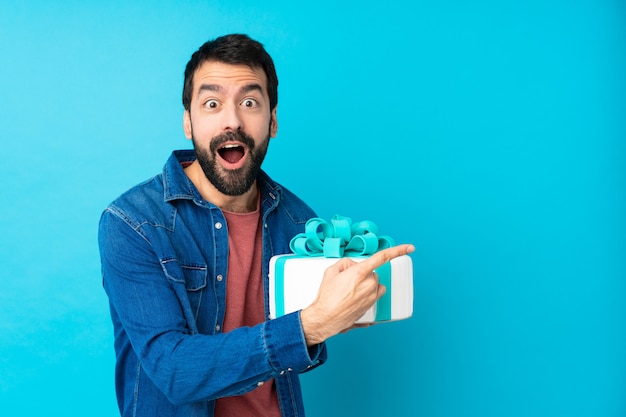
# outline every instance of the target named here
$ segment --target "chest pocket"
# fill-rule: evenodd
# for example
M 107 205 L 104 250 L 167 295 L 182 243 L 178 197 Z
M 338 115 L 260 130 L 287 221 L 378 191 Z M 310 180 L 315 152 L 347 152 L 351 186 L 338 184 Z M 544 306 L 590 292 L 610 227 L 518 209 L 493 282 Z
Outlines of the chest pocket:
M 186 316 L 190 313 L 191 317 L 187 317 L 187 321 L 193 316 L 194 325 L 189 327 L 195 327 L 195 322 L 198 316 L 203 295 L 207 285 L 207 266 L 200 264 L 185 264 L 174 258 L 161 259 L 161 265 L 166 277 L 170 280 L 182 306 Z

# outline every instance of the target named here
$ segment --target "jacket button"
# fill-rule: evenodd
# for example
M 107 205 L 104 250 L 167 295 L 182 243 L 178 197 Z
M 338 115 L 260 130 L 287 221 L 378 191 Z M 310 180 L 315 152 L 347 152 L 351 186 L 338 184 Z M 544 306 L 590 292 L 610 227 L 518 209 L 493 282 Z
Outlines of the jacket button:
M 262 381 L 261 381 L 257 383 L 257 386 L 260 387 L 265 383 Z
M 220 230 L 223 226 L 221 222 L 216 222 L 215 224 L 215 228 L 219 230 L 219 228 Z
M 218 331 L 221 329 L 220 325 L 216 325 L 215 329 Z
M 220 274 L 221 275 L 217 275 L 216 279 L 221 282 L 223 280 L 223 276 Z

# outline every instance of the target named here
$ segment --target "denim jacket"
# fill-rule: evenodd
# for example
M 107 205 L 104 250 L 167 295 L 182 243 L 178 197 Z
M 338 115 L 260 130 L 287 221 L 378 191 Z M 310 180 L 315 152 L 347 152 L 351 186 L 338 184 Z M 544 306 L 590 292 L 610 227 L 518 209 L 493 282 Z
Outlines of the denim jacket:
M 214 400 L 220 397 L 243 394 L 274 378 L 282 416 L 303 416 L 304 412 L 298 375 L 326 361 L 325 344 L 306 348 L 299 311 L 249 328 L 245 327 L 226 333 L 221 332 L 225 309 L 228 256 L 228 234 L 226 221 L 220 209 L 202 198 L 182 169 L 181 163 L 195 160 L 194 151 L 175 151 L 167 162 L 162 173 L 126 192 L 105 209 L 100 221 L 99 240 L 104 288 L 109 298 L 115 338 L 116 364 L 116 389 L 121 416 L 204 416 L 213 416 Z M 304 229 L 304 223 L 315 213 L 292 193 L 261 173 L 258 179 L 261 195 L 261 210 L 263 222 L 263 279 L 265 291 L 265 311 L 269 312 L 268 291 L 268 270 L 270 256 L 289 252 L 289 240 Z

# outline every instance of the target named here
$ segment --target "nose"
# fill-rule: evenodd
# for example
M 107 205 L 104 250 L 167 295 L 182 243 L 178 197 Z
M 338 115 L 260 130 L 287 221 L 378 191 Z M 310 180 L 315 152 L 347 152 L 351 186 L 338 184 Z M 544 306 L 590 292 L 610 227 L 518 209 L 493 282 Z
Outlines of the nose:
M 221 127 L 223 131 L 234 131 L 243 129 L 243 122 L 241 116 L 239 112 L 239 106 L 233 104 L 225 106 L 222 112 Z

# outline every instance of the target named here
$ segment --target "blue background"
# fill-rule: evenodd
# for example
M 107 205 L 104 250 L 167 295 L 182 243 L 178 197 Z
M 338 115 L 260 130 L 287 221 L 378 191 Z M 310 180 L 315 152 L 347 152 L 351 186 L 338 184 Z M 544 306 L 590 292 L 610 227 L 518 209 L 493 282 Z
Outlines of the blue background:
M 96 232 L 101 209 L 125 189 L 159 172 L 172 149 L 191 147 L 182 132 L 182 70 L 192 52 L 207 39 L 230 32 L 244 32 L 263 42 L 276 61 L 280 81 L 278 137 L 272 141 L 265 168 L 280 182 L 297 192 L 327 219 L 336 213 L 377 222 L 382 232 L 415 244 L 415 309 L 413 318 L 331 338 L 328 364 L 303 377 L 308 416 L 626 416 L 626 76 L 626 7 L 622 1 L 405 1 L 399 2 L 113 1 L 3 2 L 0 6 L 0 117 L 2 200 L 0 222 L 0 413 L 6 415 L 115 416 L 113 341 L 106 296 L 101 288 Z

